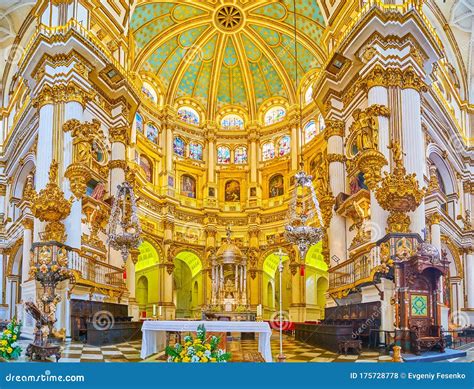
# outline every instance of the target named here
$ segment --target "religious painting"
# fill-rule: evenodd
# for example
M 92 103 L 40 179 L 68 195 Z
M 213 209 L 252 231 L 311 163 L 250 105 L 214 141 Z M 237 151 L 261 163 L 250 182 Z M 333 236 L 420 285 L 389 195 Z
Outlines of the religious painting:
M 196 180 L 191 176 L 187 175 L 183 175 L 181 179 L 181 194 L 187 197 L 192 198 L 196 198 Z
M 281 138 L 278 145 L 279 146 L 278 151 L 279 156 L 283 156 L 289 154 L 291 149 L 291 139 L 289 135 L 286 135 Z
M 193 109 L 188 107 L 182 107 L 178 109 L 177 114 L 179 119 L 184 122 L 190 124 L 195 125 L 199 125 L 200 121 L 198 113 Z
M 175 137 L 173 143 L 173 150 L 176 155 L 183 157 L 185 156 L 185 147 L 186 145 L 183 139 L 179 137 Z
M 234 151 L 234 163 L 237 164 L 246 164 L 248 160 L 247 152 L 247 148 L 242 146 L 241 147 L 237 147 Z
M 193 142 L 189 144 L 189 157 L 194 160 L 202 161 L 203 159 L 203 147 L 202 145 L 198 143 Z
M 209 197 L 215 197 L 215 188 L 211 187 L 209 188 L 208 189 L 208 193 Z
M 231 159 L 230 150 L 228 147 L 224 147 L 220 146 L 222 147 L 218 147 L 217 152 L 217 163 L 220 164 L 229 164 Z
M 257 191 L 256 187 L 251 187 L 250 190 L 250 196 L 253 197 L 257 195 Z
M 232 181 L 227 181 L 225 185 L 225 201 L 229 202 L 233 202 L 240 201 L 240 184 L 239 182 L 235 180 L 230 180 Z
M 168 185 L 170 188 L 174 188 L 174 177 L 172 176 L 168 176 Z
M 286 115 L 286 110 L 282 107 L 273 107 L 266 113 L 264 121 L 265 121 L 265 125 L 271 125 L 280 122 L 284 119 Z
M 104 152 L 101 146 L 94 140 L 92 143 L 92 147 L 93 157 L 98 163 L 100 163 L 104 162 Z
M 279 196 L 282 196 L 284 193 L 284 180 L 282 175 L 280 174 L 279 174 L 272 176 L 269 182 L 269 197 L 271 198 Z
M 158 144 L 158 130 L 156 126 L 151 123 L 147 123 L 146 130 L 146 135 L 147 139 L 156 144 Z
M 364 173 L 360 172 L 350 180 L 350 193 L 351 195 L 356 193 L 362 189 L 368 189 L 365 180 Z
M 411 316 L 418 316 L 427 317 L 428 315 L 428 297 L 425 295 L 411 295 Z
M 145 156 L 141 156 L 140 159 L 140 166 L 143 170 L 145 174 L 147 181 L 152 182 L 152 164 Z
M 239 116 L 234 114 L 229 114 L 224 117 L 221 121 L 221 125 L 224 130 L 242 130 L 244 127 L 244 123 L 243 119 Z
M 308 122 L 304 128 L 304 132 L 305 142 L 306 143 L 310 142 L 317 134 L 318 132 L 316 124 L 314 120 L 312 120 Z
M 262 147 L 263 160 L 265 161 L 268 160 L 273 159 L 275 156 L 275 148 L 273 143 L 269 142 L 270 143 L 265 143 Z
M 144 132 L 143 125 L 143 120 L 142 116 L 138 113 L 136 113 L 135 118 L 136 127 L 137 131 L 142 133 Z

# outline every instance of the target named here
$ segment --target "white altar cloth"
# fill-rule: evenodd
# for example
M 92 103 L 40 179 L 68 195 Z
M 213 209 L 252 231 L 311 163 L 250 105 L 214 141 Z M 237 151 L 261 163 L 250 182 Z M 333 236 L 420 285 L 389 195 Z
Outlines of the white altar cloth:
M 236 321 L 144 321 L 142 328 L 142 339 L 141 358 L 143 359 L 162 350 L 166 347 L 166 331 L 185 332 L 196 332 L 199 325 L 203 323 L 207 332 L 253 332 L 259 334 L 258 345 L 258 350 L 262 355 L 266 362 L 272 362 L 272 357 L 270 339 L 272 331 L 268 323 L 264 322 Z

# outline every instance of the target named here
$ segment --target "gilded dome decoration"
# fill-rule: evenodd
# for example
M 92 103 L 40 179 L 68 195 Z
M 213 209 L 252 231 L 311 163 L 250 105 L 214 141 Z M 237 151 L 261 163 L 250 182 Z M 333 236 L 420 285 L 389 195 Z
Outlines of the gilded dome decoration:
M 239 248 L 232 242 L 231 235 L 231 231 L 229 226 L 226 233 L 227 235 L 226 242 L 222 244 L 222 245 L 217 252 L 216 257 L 218 262 L 222 262 L 226 264 L 239 263 L 245 261 L 245 257 Z
M 253 1 L 239 0 L 229 4 L 207 0 L 193 3 L 180 1 L 158 2 L 141 2 L 135 9 L 131 22 L 135 45 L 134 71 L 155 79 L 162 89 L 159 94 L 166 96 L 165 104 L 173 105 L 181 97 L 191 98 L 204 108 L 207 120 L 215 120 L 218 111 L 227 106 L 239 107 L 248 112 L 250 120 L 257 120 L 261 104 L 274 97 L 284 98 L 291 104 L 296 103 L 295 78 L 296 69 L 300 82 L 307 73 L 317 71 L 327 56 L 319 45 L 324 27 L 324 20 L 317 2 L 313 0 L 298 0 L 296 5 L 298 14 L 297 27 L 298 65 L 295 70 L 294 45 L 294 24 L 293 1 Z

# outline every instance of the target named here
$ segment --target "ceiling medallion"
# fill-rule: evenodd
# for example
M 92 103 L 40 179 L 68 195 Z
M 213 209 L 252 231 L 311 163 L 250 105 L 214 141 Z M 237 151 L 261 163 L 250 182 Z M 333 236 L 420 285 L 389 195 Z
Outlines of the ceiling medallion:
M 233 5 L 225 5 L 217 10 L 215 16 L 215 20 L 218 28 L 226 32 L 234 32 L 242 26 L 244 19 L 243 13 L 240 9 Z

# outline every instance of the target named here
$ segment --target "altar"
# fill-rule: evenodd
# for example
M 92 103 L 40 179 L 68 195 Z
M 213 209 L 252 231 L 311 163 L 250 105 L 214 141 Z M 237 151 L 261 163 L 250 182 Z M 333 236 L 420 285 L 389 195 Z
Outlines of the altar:
M 273 362 L 272 357 L 270 340 L 272 331 L 268 323 L 264 322 L 232 321 L 154 321 L 148 320 L 143 322 L 142 331 L 142 339 L 141 358 L 144 359 L 165 349 L 166 345 L 166 332 L 196 332 L 199 325 L 203 324 L 208 332 L 253 332 L 259 334 L 258 341 L 258 350 L 264 358 L 266 362 Z

